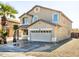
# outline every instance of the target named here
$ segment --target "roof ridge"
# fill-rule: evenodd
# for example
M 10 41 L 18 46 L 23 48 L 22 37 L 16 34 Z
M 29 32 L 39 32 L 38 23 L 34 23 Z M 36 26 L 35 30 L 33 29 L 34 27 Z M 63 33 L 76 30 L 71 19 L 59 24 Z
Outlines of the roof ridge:
M 30 10 L 23 14 L 23 15 L 26 14 L 28 15 L 30 11 L 32 11 L 35 7 L 39 7 L 47 9 L 61 13 L 64 17 L 66 17 L 71 23 L 72 21 L 61 11 L 60 11 L 50 8 L 44 7 L 39 5 L 35 5 L 35 6 L 30 9 Z M 20 18 L 22 15 L 19 17 Z
M 38 6 L 36 7 L 40 7 L 48 9 L 59 12 L 61 12 L 61 11 L 54 9 L 46 7 L 39 5 L 35 5 L 35 7 Z
M 19 19 L 22 15 L 28 14 L 26 15 L 31 15 L 27 13 L 31 12 L 30 11 L 36 7 L 40 7 L 48 9 L 53 11 L 62 12 L 51 8 L 44 7 L 39 5 L 35 5 L 35 6 L 30 9 L 30 10 L 25 13 L 23 13 L 20 17 L 19 15 Z

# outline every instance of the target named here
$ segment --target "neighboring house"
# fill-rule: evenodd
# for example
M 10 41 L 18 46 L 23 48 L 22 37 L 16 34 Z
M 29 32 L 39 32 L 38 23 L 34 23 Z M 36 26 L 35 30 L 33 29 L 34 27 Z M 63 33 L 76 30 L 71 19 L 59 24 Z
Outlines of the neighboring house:
M 79 38 L 79 29 L 74 28 L 74 29 L 71 30 L 71 37 L 74 38 Z
M 30 41 L 34 41 L 49 42 L 57 42 L 62 40 L 67 39 L 71 37 L 72 22 L 66 15 L 65 15 L 60 11 L 59 11 L 52 9 L 44 7 L 37 5 L 35 6 L 30 10 L 26 13 L 25 13 L 19 17 L 20 19 L 21 24 L 20 25 L 20 36 L 26 35 L 27 37 L 28 35 L 28 40 Z
M 13 19 L 9 19 L 6 21 L 6 25 L 7 29 L 6 27 L 8 33 L 7 37 L 13 37 L 14 31 L 13 26 L 15 25 L 19 25 L 20 23 L 20 21 Z M 0 22 L 0 26 L 1 26 L 1 20 Z M 2 27 L 0 27 L 0 28 L 1 28 Z

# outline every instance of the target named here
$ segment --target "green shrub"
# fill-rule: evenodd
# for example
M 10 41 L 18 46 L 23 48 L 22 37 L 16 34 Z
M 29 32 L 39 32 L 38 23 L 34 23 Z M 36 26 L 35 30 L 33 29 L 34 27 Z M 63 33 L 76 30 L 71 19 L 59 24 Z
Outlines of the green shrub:
M 2 31 L 1 33 L 5 38 L 7 36 L 8 32 L 6 31 Z

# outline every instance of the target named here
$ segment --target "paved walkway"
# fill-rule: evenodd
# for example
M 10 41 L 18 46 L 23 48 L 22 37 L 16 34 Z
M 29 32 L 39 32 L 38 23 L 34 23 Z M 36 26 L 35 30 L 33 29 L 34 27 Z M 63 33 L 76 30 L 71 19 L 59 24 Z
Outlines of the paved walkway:
M 15 52 L 0 52 L 0 57 L 25 57 L 26 55 L 22 52 L 17 52 L 19 53 Z M 32 57 L 32 56 L 31 55 L 31 57 Z

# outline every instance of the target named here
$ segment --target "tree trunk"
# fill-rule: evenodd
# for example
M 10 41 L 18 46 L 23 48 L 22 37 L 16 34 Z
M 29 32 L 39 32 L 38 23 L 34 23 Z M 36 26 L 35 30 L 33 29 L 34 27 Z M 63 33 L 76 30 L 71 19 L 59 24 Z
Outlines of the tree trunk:
M 18 29 L 16 35 L 17 33 L 17 40 L 19 40 L 19 31 Z
M 1 19 L 2 31 L 6 31 L 5 26 L 6 28 L 6 17 L 4 15 Z M 2 35 L 3 40 L 4 42 L 2 43 L 7 44 L 6 37 L 7 36 Z
M 6 26 L 6 20 L 7 20 L 5 16 L 1 17 L 1 24 L 2 26 Z
M 7 45 L 6 37 L 3 37 L 4 41 L 3 39 L 5 45 L 6 43 Z
M 14 31 L 13 42 L 16 42 L 16 30 Z

